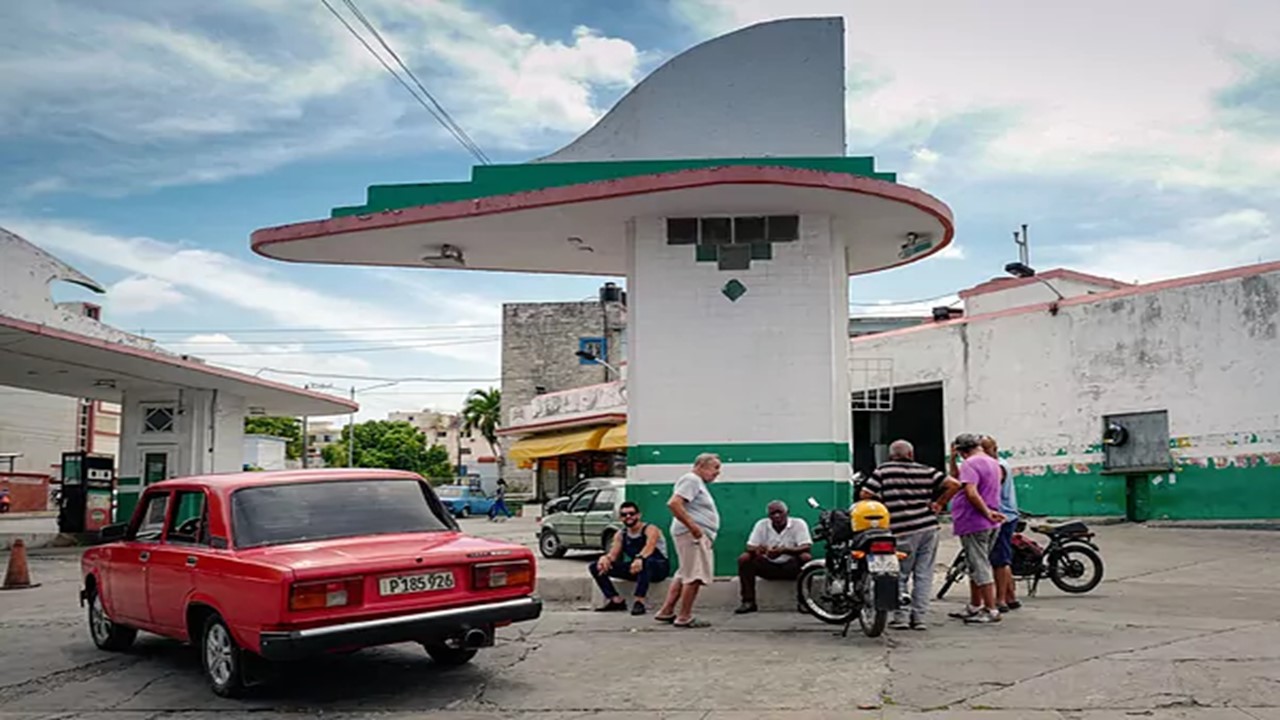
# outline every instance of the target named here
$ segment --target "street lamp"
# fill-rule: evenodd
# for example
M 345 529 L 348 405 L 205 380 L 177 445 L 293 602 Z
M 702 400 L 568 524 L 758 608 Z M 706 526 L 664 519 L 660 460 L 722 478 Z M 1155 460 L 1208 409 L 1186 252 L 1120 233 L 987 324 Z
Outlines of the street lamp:
M 349 414 L 348 437 L 348 463 L 347 467 L 354 467 L 354 453 L 356 441 L 354 413 L 354 409 Z M 389 387 L 399 384 L 399 381 L 392 381 L 373 385 L 358 389 L 352 386 L 350 390 L 350 397 L 353 404 L 355 403 L 357 392 L 366 392 L 371 390 Z
M 601 365 L 613 373 L 616 377 L 621 378 L 622 374 L 619 369 L 609 363 L 598 357 L 594 353 L 584 350 L 580 350 L 575 353 L 578 358 Z
M 1057 315 L 1059 310 L 1059 302 L 1066 299 L 1064 295 L 1055 287 L 1045 279 L 1037 275 L 1035 270 L 1023 262 L 1013 262 L 1005 265 L 1005 271 L 1010 275 L 1022 279 L 1034 279 L 1047 287 L 1057 296 L 1057 300 L 1051 303 L 1049 307 L 1049 311 L 1051 315 Z

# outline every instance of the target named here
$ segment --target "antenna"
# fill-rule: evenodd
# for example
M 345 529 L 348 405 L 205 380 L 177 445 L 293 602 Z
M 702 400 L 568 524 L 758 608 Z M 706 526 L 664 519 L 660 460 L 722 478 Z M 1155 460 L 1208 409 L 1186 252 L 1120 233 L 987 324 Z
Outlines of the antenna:
M 1019 260 L 1021 264 L 1029 266 L 1028 225 L 1024 223 L 1021 226 L 1021 232 L 1015 230 L 1013 233 L 1013 239 L 1015 244 L 1019 249 Z

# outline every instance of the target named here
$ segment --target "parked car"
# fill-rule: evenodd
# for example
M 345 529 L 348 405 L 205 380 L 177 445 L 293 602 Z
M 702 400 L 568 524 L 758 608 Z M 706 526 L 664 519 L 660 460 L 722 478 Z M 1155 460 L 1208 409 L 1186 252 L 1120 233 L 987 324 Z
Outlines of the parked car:
M 468 662 L 480 648 L 493 645 L 495 628 L 541 616 L 541 601 L 534 596 L 536 565 L 532 552 L 521 545 L 465 536 L 429 485 L 416 474 L 391 470 L 342 469 L 242 473 L 167 480 L 146 488 L 130 522 L 102 529 L 103 544 L 83 553 L 81 603 L 87 606 L 91 639 L 102 650 L 124 651 L 141 630 L 189 642 L 198 649 L 210 686 L 217 695 L 234 697 L 259 680 L 261 663 L 401 642 L 419 642 L 437 663 L 454 666 Z
M 538 543 L 540 552 L 547 558 L 562 558 L 568 550 L 590 550 L 603 552 L 610 546 L 614 535 L 622 526 L 618 518 L 618 506 L 622 501 L 621 483 L 613 478 L 607 485 L 588 488 L 575 495 L 568 509 L 543 517 L 538 524 Z
M 543 512 L 544 516 L 566 511 L 575 497 L 582 492 L 590 488 L 597 488 L 609 486 L 617 482 L 617 478 L 589 478 L 580 481 L 573 486 L 568 493 L 548 501 L 544 505 Z
M 497 499 L 485 495 L 482 490 L 468 486 L 452 485 L 435 487 L 435 492 L 441 501 L 454 517 L 466 518 L 473 514 L 487 515 Z

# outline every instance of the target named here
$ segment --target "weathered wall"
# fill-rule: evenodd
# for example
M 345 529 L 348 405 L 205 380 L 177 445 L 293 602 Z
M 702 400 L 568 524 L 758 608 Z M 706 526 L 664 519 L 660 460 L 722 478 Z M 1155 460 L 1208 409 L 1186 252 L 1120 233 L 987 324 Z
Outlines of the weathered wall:
M 616 366 L 624 360 L 622 346 L 627 320 L 627 309 L 623 304 L 587 301 L 562 303 L 520 303 L 504 305 L 502 341 L 502 398 L 504 425 L 512 424 L 512 409 L 524 407 L 535 396 L 535 388 L 540 386 L 552 392 L 601 383 L 614 379 L 613 374 L 599 364 L 582 364 L 575 354 L 579 349 L 579 338 L 605 336 L 604 329 L 608 324 L 608 362 Z M 504 476 L 514 488 L 532 488 L 533 470 L 522 469 L 504 459 Z
M 1022 307 L 1037 303 L 1046 303 L 1057 299 L 1057 295 L 1045 284 L 1034 280 L 1016 286 L 970 296 L 964 298 L 965 313 L 971 316 L 997 312 L 1011 308 Z M 1059 278 L 1047 277 L 1044 279 L 1066 298 L 1109 292 L 1117 288 L 1064 277 Z
M 1153 285 L 1140 294 L 1124 290 L 1064 303 L 1056 318 L 1045 307 L 856 339 L 850 349 L 855 356 L 893 358 L 895 385 L 942 381 L 947 433 L 980 432 L 996 435 L 1016 472 L 1021 503 L 1032 511 L 1060 514 L 1124 514 L 1126 499 L 1124 478 L 1101 475 L 1101 417 L 1117 412 L 1168 410 L 1176 472 L 1154 476 L 1140 489 L 1152 517 L 1176 518 L 1280 517 L 1280 310 L 1280 263 L 1232 273 L 1216 274 L 1207 282 L 1178 281 Z
M 75 398 L 41 393 L 10 387 L 0 387 L 0 452 L 19 452 L 24 455 L 15 461 L 14 470 L 41 473 L 56 473 L 61 461 L 61 453 L 77 450 L 77 429 L 79 401 Z

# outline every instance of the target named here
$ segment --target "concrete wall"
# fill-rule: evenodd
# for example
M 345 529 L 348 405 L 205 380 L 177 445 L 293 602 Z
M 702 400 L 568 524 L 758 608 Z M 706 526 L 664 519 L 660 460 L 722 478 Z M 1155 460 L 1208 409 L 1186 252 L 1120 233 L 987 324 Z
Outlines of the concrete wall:
M 75 398 L 41 393 L 8 387 L 0 387 L 0 452 L 19 452 L 24 455 L 15 461 L 14 471 L 56 474 L 61 461 L 61 453 L 77 450 L 77 430 L 79 401 Z
M 503 309 L 502 356 L 502 398 L 504 425 L 512 424 L 512 408 L 522 408 L 532 400 L 538 385 L 552 392 L 605 382 L 613 376 L 600 364 L 582 364 L 576 355 L 581 337 L 602 337 L 607 321 L 609 362 L 616 365 L 621 359 L 622 340 L 628 321 L 626 308 L 623 304 L 588 301 L 563 303 L 528 303 L 506 304 Z M 514 490 L 532 487 L 533 472 L 504 460 L 503 474 Z
M 608 114 L 572 144 L 542 160 L 560 162 L 636 159 L 795 156 L 841 156 L 845 155 L 844 36 L 843 19 L 835 17 L 794 19 L 760 24 L 705 42 L 673 58 L 634 87 Z
M 844 239 L 833 236 L 828 216 L 806 214 L 800 218 L 800 240 L 774 244 L 770 260 L 754 260 L 746 271 L 721 271 L 715 262 L 697 262 L 693 245 L 667 245 L 663 218 L 635 219 L 630 288 L 638 299 L 631 317 L 632 357 L 628 391 L 629 497 L 642 505 L 651 518 L 664 518 L 672 484 L 699 451 L 719 451 L 725 463 L 723 477 L 713 487 L 724 525 L 717 546 L 717 574 L 731 574 L 751 527 L 763 515 L 769 499 L 785 499 L 798 515 L 809 514 L 803 500 L 811 494 L 828 507 L 837 501 L 838 487 L 847 490 L 850 426 L 848 375 L 847 275 Z M 723 285 L 734 278 L 748 289 L 735 303 L 722 294 Z
M 286 469 L 287 439 L 273 436 L 251 434 L 243 436 L 243 443 L 242 460 L 243 464 L 268 471 L 273 470 L 282 470 Z
M 1167 518 L 1225 518 L 1280 517 L 1280 360 L 1280 263 L 1242 271 L 1215 274 L 1208 282 L 1177 281 L 1153 285 L 1141 294 L 1124 290 L 1064 303 L 1056 318 L 1042 307 L 852 340 L 854 356 L 893 358 L 895 385 L 942 381 L 947 433 L 980 432 L 996 435 L 1016 472 L 1021 505 L 1034 511 L 1078 515 L 1125 514 L 1125 479 L 1101 474 L 1101 416 L 1128 411 L 1168 410 L 1176 472 L 1155 475 L 1138 488 L 1151 516 Z
M 137 448 L 131 452 L 124 452 L 118 460 L 120 477 L 140 477 L 143 471 L 142 458 L 148 452 L 170 452 L 169 477 L 209 473 L 238 472 L 243 468 L 243 422 L 246 412 L 244 399 L 237 396 L 206 390 L 156 390 L 148 392 L 126 392 L 122 408 L 121 448 Z M 146 409 L 155 406 L 176 408 L 177 413 L 174 431 L 166 433 L 143 432 L 143 420 Z
M 969 296 L 964 299 L 965 313 L 970 316 L 991 313 L 1038 303 L 1046 303 L 1056 300 L 1058 296 L 1044 283 L 1032 280 L 1006 288 Z M 1114 286 L 1099 284 L 1081 280 L 1063 277 L 1050 277 L 1046 274 L 1045 281 L 1057 289 L 1059 293 L 1068 298 L 1092 294 L 1099 294 L 1116 290 Z

